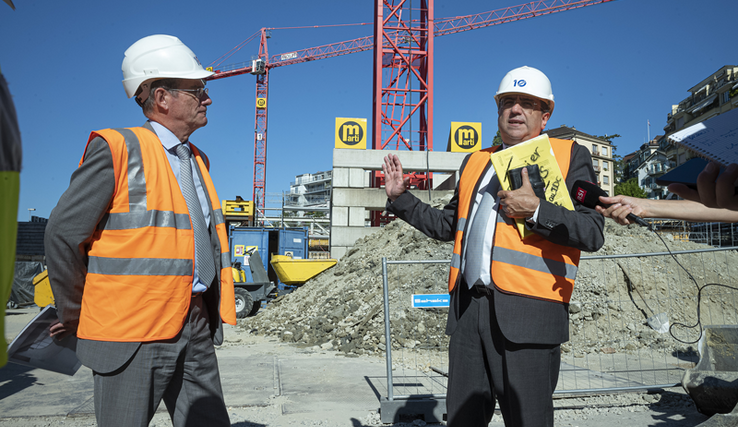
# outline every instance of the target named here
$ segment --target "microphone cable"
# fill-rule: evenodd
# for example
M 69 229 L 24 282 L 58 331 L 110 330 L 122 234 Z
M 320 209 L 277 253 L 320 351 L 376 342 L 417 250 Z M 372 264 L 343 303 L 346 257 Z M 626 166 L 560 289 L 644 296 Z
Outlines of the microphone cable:
M 677 264 L 687 275 L 698 290 L 697 297 L 697 307 L 696 311 L 697 315 L 697 323 L 691 326 L 685 324 L 680 322 L 673 322 L 669 327 L 669 334 L 677 341 L 684 344 L 695 344 L 702 338 L 703 332 L 701 326 L 701 305 L 702 291 L 707 288 L 713 286 L 721 287 L 733 290 L 738 292 L 738 288 L 732 286 L 716 283 L 708 283 L 701 287 L 699 285 L 693 276 L 678 260 L 676 256 L 672 252 L 669 247 L 659 233 L 649 224 L 648 229 L 654 233 L 661 241 L 668 252 Z M 687 329 L 694 329 L 699 327 L 699 337 L 694 341 L 685 341 L 677 338 L 672 329 L 677 326 Z

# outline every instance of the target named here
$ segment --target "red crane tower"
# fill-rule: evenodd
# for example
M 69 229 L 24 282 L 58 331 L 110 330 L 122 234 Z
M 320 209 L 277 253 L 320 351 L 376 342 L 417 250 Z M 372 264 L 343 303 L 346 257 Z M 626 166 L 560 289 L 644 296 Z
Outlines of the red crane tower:
M 434 20 L 433 0 L 414 0 L 420 4 L 414 9 L 410 0 L 375 0 L 374 35 L 366 37 L 270 56 L 268 55 L 267 40 L 270 36 L 270 29 L 264 28 L 260 30 L 260 45 L 258 58 L 248 63 L 242 63 L 215 69 L 211 80 L 249 73 L 257 75 L 254 150 L 253 199 L 257 208 L 263 209 L 266 184 L 267 123 L 268 107 L 268 76 L 271 68 L 327 58 L 374 49 L 373 106 L 372 128 L 374 149 L 433 150 L 433 37 L 456 33 L 608 2 L 614 0 L 541 0 L 473 15 Z M 416 176 L 417 183 L 423 185 L 430 176 Z M 378 185 L 381 177 L 374 179 L 374 185 Z M 237 50 L 250 39 L 230 51 Z

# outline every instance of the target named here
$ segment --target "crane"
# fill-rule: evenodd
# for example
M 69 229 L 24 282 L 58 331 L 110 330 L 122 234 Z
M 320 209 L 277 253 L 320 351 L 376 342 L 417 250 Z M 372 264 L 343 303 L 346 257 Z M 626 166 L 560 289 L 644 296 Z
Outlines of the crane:
M 615 0 L 541 0 L 476 14 L 435 20 L 433 0 L 420 0 L 420 8 L 411 8 L 411 0 L 375 0 L 374 35 L 270 56 L 266 44 L 271 35 L 271 28 L 263 28 L 259 31 L 260 45 L 257 58 L 251 61 L 221 67 L 217 60 L 208 68 L 216 73 L 207 80 L 213 80 L 245 74 L 256 75 L 256 99 L 254 151 L 253 200 L 257 209 L 265 209 L 268 96 L 268 76 L 272 68 L 333 57 L 374 49 L 373 108 L 372 119 L 373 149 L 398 149 L 433 151 L 433 42 L 436 37 L 609 2 Z M 427 183 L 430 176 L 419 175 L 415 178 L 418 183 Z M 381 177 L 375 173 L 372 180 L 374 186 L 380 185 Z

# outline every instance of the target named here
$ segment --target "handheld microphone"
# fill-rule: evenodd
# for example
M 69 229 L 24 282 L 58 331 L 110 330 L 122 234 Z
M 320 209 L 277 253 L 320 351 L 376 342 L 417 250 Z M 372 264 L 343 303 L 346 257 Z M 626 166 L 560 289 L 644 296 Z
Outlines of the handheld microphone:
M 599 198 L 601 196 L 607 197 L 606 192 L 596 185 L 590 182 L 582 180 L 576 180 L 572 188 L 572 194 L 578 202 L 587 207 L 593 209 L 597 206 L 607 208 L 612 205 L 601 202 Z M 645 227 L 650 228 L 650 224 L 642 218 L 631 213 L 629 213 L 626 218 L 632 223 L 636 223 Z

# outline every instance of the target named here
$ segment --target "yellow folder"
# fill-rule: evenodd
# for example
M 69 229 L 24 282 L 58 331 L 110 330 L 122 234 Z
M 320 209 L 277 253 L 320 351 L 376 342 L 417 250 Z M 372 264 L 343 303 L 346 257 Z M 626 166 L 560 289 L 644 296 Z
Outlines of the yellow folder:
M 546 200 L 558 206 L 562 206 L 569 210 L 574 210 L 574 206 L 567 188 L 562 174 L 554 155 L 548 136 L 544 134 L 501 151 L 491 154 L 491 161 L 500 180 L 501 189 L 507 191 L 511 190 L 511 182 L 508 176 L 508 171 L 514 169 L 534 164 L 538 165 L 541 177 L 545 184 L 545 192 Z M 523 239 L 533 234 L 525 225 L 525 219 L 519 217 L 516 221 L 518 230 Z

